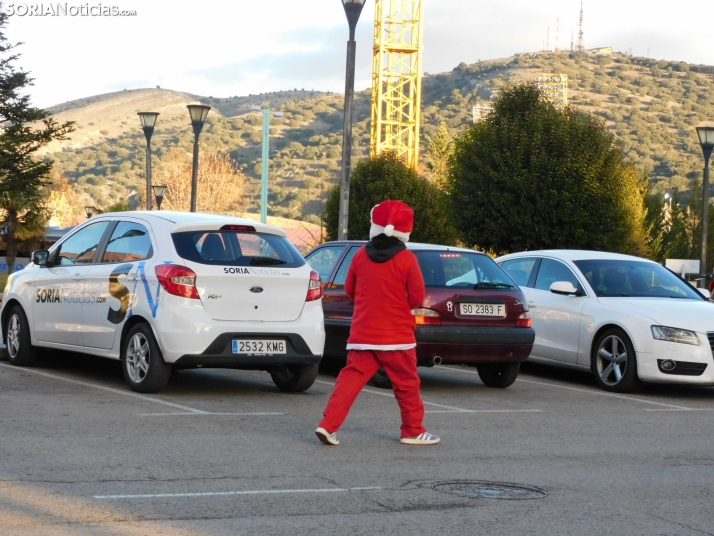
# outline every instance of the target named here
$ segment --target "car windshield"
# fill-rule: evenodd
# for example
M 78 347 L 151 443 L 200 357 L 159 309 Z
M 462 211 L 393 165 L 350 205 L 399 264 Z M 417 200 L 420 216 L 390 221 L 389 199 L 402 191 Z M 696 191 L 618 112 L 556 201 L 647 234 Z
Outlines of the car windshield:
M 417 258 L 427 287 L 483 289 L 507 289 L 518 288 L 515 283 L 491 258 L 483 254 L 451 251 L 414 251 Z
M 304 265 L 305 261 L 298 251 L 286 238 L 266 233 L 243 231 L 191 231 L 171 234 L 178 254 L 184 259 L 202 264 L 228 266 L 251 266 L 280 267 L 292 268 Z
M 642 261 L 599 259 L 601 260 L 582 260 L 573 262 L 583 274 L 599 297 L 646 297 L 692 299 L 704 300 L 700 294 L 670 271 L 657 263 Z

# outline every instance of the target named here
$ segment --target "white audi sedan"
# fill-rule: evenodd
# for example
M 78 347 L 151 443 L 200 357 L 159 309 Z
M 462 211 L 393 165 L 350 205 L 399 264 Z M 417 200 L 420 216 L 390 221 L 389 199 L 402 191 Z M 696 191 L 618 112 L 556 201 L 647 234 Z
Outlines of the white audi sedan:
M 68 350 L 121 360 L 124 376 L 130 388 L 140 392 L 157 392 L 165 386 L 173 368 L 214 367 L 269 371 L 275 384 L 284 391 L 304 391 L 314 383 L 325 340 L 319 274 L 312 270 L 281 229 L 255 222 L 221 215 L 156 211 L 100 214 L 75 228 L 49 250 L 34 251 L 30 265 L 8 277 L 0 317 L 3 336 L 12 365 L 32 365 L 41 347 Z
M 495 260 L 525 292 L 536 337 L 529 360 L 542 363 L 568 365 L 592 370 L 599 386 L 608 391 L 629 392 L 637 389 L 642 382 L 714 385 L 714 364 L 712 354 L 714 343 L 714 305 L 699 291 L 659 264 L 648 260 L 632 256 L 604 252 L 569 250 L 530 251 L 507 255 Z

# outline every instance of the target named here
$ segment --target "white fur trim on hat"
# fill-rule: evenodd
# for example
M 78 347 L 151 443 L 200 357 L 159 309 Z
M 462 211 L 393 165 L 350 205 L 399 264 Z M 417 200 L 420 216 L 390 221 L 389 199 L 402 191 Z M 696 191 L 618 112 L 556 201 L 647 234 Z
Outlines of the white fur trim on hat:
M 371 239 L 385 232 L 385 228 L 382 226 L 372 223 L 370 228 L 369 235 L 370 239 Z
M 410 233 L 407 233 L 394 230 L 393 232 L 392 230 L 392 236 L 396 237 L 398 239 L 406 244 L 409 241 Z

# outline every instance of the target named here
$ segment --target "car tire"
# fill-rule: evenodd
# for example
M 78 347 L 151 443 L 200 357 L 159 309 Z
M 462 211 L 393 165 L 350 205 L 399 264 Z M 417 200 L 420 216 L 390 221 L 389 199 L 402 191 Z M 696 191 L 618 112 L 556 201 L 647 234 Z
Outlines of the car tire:
M 37 360 L 39 352 L 37 348 L 31 345 L 31 338 L 29 324 L 25 313 L 23 309 L 20 305 L 16 305 L 10 311 L 4 331 L 8 357 L 10 363 L 17 366 L 32 366 Z
M 642 385 L 637 373 L 636 355 L 630 339 L 621 328 L 612 328 L 602 333 L 595 342 L 592 353 L 592 368 L 597 384 L 606 391 L 625 393 L 637 391 Z
M 489 363 L 477 364 L 476 366 L 480 379 L 486 386 L 494 388 L 506 388 L 512 385 L 517 378 L 521 364 L 517 362 L 515 363 Z
M 273 381 L 280 390 L 287 392 L 302 392 L 308 389 L 313 385 L 318 373 L 319 363 L 314 364 L 300 365 L 289 365 L 273 371 L 270 373 Z
M 392 389 L 393 387 L 392 383 L 386 372 L 383 368 L 380 368 L 374 375 L 369 382 L 372 386 L 383 389 Z
M 165 363 L 160 349 L 150 326 L 145 323 L 140 323 L 131 328 L 123 342 L 121 356 L 123 375 L 131 390 L 142 393 L 157 393 L 166 386 L 171 374 L 172 366 Z

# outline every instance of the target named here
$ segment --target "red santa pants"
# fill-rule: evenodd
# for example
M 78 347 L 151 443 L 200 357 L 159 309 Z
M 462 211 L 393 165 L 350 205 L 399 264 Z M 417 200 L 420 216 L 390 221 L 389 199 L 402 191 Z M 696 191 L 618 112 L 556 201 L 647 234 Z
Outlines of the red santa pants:
M 420 380 L 417 373 L 416 360 L 416 348 L 406 350 L 387 351 L 367 350 L 351 350 L 348 355 L 346 367 L 342 369 L 337 379 L 334 390 L 323 413 L 324 417 L 319 426 L 332 433 L 336 432 L 343 423 L 360 391 L 382 366 L 392 382 L 394 395 L 399 405 L 402 419 L 401 437 L 414 437 L 426 431 L 423 425 L 424 407 L 420 395 Z

